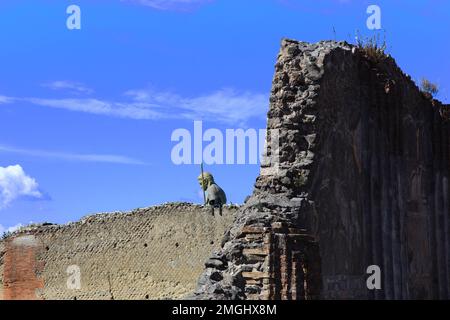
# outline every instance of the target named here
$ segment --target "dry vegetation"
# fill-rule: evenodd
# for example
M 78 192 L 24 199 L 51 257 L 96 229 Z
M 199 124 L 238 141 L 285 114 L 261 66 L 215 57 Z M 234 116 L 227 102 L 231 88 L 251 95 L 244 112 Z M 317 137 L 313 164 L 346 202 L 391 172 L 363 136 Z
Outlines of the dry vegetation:
M 426 78 L 422 78 L 420 86 L 422 92 L 426 94 L 430 97 L 435 97 L 439 91 L 439 88 L 437 84 L 431 82 L 427 79 Z
M 376 33 L 371 36 L 363 36 L 357 32 L 356 39 L 356 45 L 358 49 L 362 51 L 368 59 L 376 63 L 380 62 L 387 58 L 386 50 L 387 48 L 385 33 L 383 37 L 380 36 L 380 33 Z

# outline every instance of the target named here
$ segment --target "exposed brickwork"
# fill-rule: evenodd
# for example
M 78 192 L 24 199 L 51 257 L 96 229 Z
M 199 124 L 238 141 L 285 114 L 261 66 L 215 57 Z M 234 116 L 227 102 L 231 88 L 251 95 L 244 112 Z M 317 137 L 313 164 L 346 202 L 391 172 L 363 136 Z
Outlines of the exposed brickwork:
M 303 229 L 289 228 L 277 222 L 273 229 L 270 254 L 270 262 L 271 283 L 269 299 L 282 300 L 310 300 L 319 298 L 321 282 L 320 265 L 320 257 L 317 242 Z
M 0 277 L 2 281 L 3 299 L 150 299 L 181 298 L 192 290 L 207 258 L 213 250 L 219 246 L 224 232 L 233 221 L 236 208 L 224 207 L 223 216 L 212 216 L 209 209 L 189 204 L 169 204 L 125 213 L 116 213 L 95 215 L 84 218 L 80 221 L 66 225 L 39 226 L 26 229 L 0 242 Z M 66 269 L 74 264 L 80 268 L 81 286 L 79 290 L 68 289 L 67 282 L 70 276 Z M 34 237 L 33 246 L 19 245 L 25 237 Z
M 318 246 L 312 237 L 306 234 L 305 230 L 290 228 L 283 224 L 278 222 L 267 228 L 247 226 L 243 228 L 242 233 L 246 243 L 252 243 L 255 247 L 243 249 L 242 254 L 245 261 L 263 263 L 262 271 L 253 270 L 241 273 L 245 282 L 244 286 L 246 294 L 246 299 L 253 300 L 310 300 L 319 298 L 321 280 L 320 275 L 320 257 L 318 253 Z
M 39 279 L 37 275 L 43 266 L 37 259 L 37 254 L 43 245 L 32 235 L 24 234 L 6 241 L 5 246 L 5 253 L 3 257 L 3 299 L 8 300 L 33 300 L 38 299 L 36 293 L 37 289 L 43 288 L 43 280 Z

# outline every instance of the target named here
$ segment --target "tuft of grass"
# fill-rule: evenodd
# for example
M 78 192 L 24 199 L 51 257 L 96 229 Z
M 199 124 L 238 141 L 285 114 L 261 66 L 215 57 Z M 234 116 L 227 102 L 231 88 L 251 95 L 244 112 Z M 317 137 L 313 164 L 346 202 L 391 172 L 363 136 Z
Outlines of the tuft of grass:
M 439 112 L 442 118 L 446 121 L 450 121 L 450 106 L 448 105 L 443 105 L 438 103 L 434 100 L 433 99 L 439 92 L 439 87 L 436 83 L 432 83 L 432 82 L 425 78 L 422 78 L 420 85 L 420 89 L 426 98 L 432 100 L 431 102 L 434 107 L 438 106 L 439 108 Z
M 437 84 L 431 82 L 427 79 L 426 78 L 422 78 L 420 86 L 421 91 L 426 94 L 429 98 L 433 98 L 434 97 L 438 94 L 439 90 L 439 88 Z
M 371 36 L 362 36 L 358 31 L 355 38 L 356 40 L 356 45 L 360 51 L 362 51 L 368 59 L 376 63 L 380 62 L 387 58 L 386 49 L 387 49 L 386 36 L 380 37 L 380 33 L 376 33 Z

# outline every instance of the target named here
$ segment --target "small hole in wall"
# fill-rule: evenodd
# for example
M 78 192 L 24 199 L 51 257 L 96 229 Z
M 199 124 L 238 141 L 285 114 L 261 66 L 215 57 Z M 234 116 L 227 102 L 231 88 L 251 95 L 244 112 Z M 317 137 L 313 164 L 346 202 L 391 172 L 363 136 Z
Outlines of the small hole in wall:
M 179 247 L 179 243 L 178 242 L 174 244 L 176 245 L 174 246 Z
M 73 296 L 73 300 L 77 300 L 77 299 L 76 295 L 74 298 Z
M 147 243 L 144 243 L 144 247 L 147 247 L 148 246 Z
M 214 241 L 210 241 L 210 244 L 213 245 L 214 243 Z
M 47 245 L 45 248 L 46 251 L 49 251 L 49 247 Z
M 149 296 L 148 293 L 145 297 L 145 299 L 147 299 L 148 301 L 149 297 Z

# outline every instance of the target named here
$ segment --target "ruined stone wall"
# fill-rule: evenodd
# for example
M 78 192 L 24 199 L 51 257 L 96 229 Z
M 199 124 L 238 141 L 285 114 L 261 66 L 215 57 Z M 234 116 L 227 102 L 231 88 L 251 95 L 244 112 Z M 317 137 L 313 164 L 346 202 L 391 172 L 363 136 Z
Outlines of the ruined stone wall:
M 131 213 L 91 217 L 69 226 L 45 226 L 17 234 L 0 243 L 1 294 L 5 298 L 60 298 L 143 299 L 188 297 L 203 299 L 450 299 L 450 239 L 449 176 L 450 166 L 449 145 L 450 123 L 441 114 L 450 114 L 449 107 L 423 94 L 409 77 L 402 72 L 391 57 L 370 57 L 361 49 L 342 42 L 325 41 L 313 44 L 284 39 L 276 62 L 268 116 L 267 160 L 263 164 L 252 195 L 240 209 L 226 209 L 224 217 L 211 217 L 208 211 L 187 205 L 155 207 Z M 379 265 L 383 282 L 380 290 L 369 290 L 366 285 L 366 268 L 371 265 Z M 67 268 L 71 264 L 81 268 L 82 290 L 67 290 Z
M 200 279 L 193 297 L 199 299 L 447 299 L 450 295 L 450 213 L 449 209 L 450 123 L 441 116 L 450 108 L 423 94 L 409 77 L 402 72 L 391 57 L 370 57 L 363 50 L 343 42 L 325 41 L 313 44 L 284 39 L 276 64 L 268 115 L 268 158 L 277 160 L 263 164 L 253 194 L 239 212 L 225 239 L 224 246 L 211 257 L 217 263 L 208 265 Z M 382 281 L 381 290 L 368 290 L 366 268 L 377 264 L 381 269 Z M 273 130 L 278 131 L 277 143 L 271 143 Z
M 196 281 L 213 249 L 219 247 L 225 230 L 232 224 L 236 208 L 232 207 L 224 207 L 223 216 L 212 216 L 209 210 L 199 206 L 188 204 L 170 204 L 138 210 L 127 213 L 115 213 L 95 215 L 84 218 L 80 221 L 66 225 L 52 225 L 32 227 L 21 231 L 0 242 L 0 299 L 176 299 L 181 298 L 194 289 Z M 75 272 L 68 267 L 75 265 L 79 267 L 81 279 L 81 289 L 73 289 L 75 284 L 70 282 L 74 278 L 66 271 Z
M 412 80 L 400 70 L 391 57 L 379 62 L 368 59 L 363 52 L 336 49 L 324 60 L 324 71 L 317 106 L 323 120 L 318 128 L 319 138 L 318 143 L 317 166 L 310 185 L 310 192 L 316 214 L 316 227 L 311 229 L 320 244 L 322 260 L 323 296 L 327 298 L 426 299 L 450 299 L 449 196 L 448 180 L 450 165 L 449 122 L 440 116 L 440 111 L 447 107 L 429 98 L 420 91 Z M 372 264 L 380 266 L 383 278 L 381 290 L 369 291 L 365 285 L 365 269 Z

